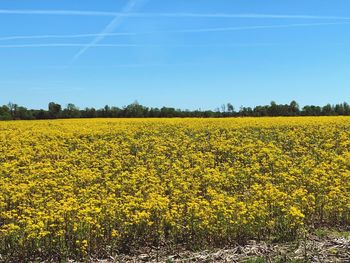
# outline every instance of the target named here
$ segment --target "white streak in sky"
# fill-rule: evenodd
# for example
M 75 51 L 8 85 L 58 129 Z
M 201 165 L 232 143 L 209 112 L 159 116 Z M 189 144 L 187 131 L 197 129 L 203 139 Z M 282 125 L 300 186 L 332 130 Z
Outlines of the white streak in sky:
M 86 44 L 66 43 L 51 43 L 47 44 L 20 44 L 0 45 L 0 48 L 33 48 L 52 47 L 84 47 L 87 45 Z M 96 47 L 136 47 L 140 45 L 126 44 L 97 44 L 93 46 Z
M 69 10 L 23 10 L 17 9 L 19 10 L 4 9 L 0 9 L 0 14 L 5 15 L 45 15 L 66 16 L 115 16 L 115 13 L 109 12 L 89 11 Z
M 119 36 L 130 35 L 145 35 L 150 34 L 173 33 L 195 33 L 218 32 L 243 31 L 248 30 L 270 29 L 281 28 L 308 27 L 332 26 L 333 25 L 349 25 L 350 22 L 340 22 L 336 23 L 312 23 L 296 24 L 274 25 L 251 26 L 233 27 L 209 28 L 189 29 L 177 30 L 159 31 L 137 32 L 128 32 L 110 33 L 106 33 L 102 36 L 107 37 Z M 102 35 L 99 33 L 91 33 L 89 34 L 83 34 L 61 35 L 38 35 L 16 36 L 12 36 L 0 37 L 0 41 L 17 40 L 23 40 L 46 39 L 69 39 L 80 38 L 95 37 L 99 37 Z
M 268 46 L 275 45 L 272 43 L 258 43 L 254 44 L 219 44 L 197 45 L 170 45 L 148 44 L 95 44 L 93 47 L 128 48 L 146 47 L 153 48 L 165 47 L 184 48 L 198 47 L 199 48 L 209 48 L 213 47 L 217 48 L 222 47 L 253 47 Z M 51 43 L 47 44 L 28 44 L 0 45 L 0 49 L 3 48 L 42 48 L 71 47 L 85 47 L 85 44 L 67 43 Z
M 0 37 L 0 41 L 17 40 L 25 40 L 44 39 L 68 39 L 81 38 L 96 37 L 100 35 L 99 33 L 90 33 L 86 34 L 81 34 L 61 35 L 53 35 L 49 34 L 45 35 L 22 35 L 12 36 Z M 123 33 L 122 32 L 120 33 L 114 33 L 106 34 L 106 36 L 113 36 L 132 35 L 136 35 L 141 33 L 131 33 L 127 32 Z
M 334 16 L 326 16 L 304 15 L 275 14 L 254 14 L 256 13 L 249 14 L 245 13 L 245 14 L 216 13 L 133 13 L 124 11 L 115 13 L 116 12 L 93 11 L 71 10 L 20 10 L 0 9 L 0 15 L 46 15 L 69 16 L 98 16 L 117 17 L 115 16 L 124 17 L 139 17 L 143 18 L 154 17 L 172 17 L 177 18 L 177 17 L 200 18 L 244 18 L 267 19 L 315 19 L 338 20 L 350 20 L 350 17 Z
M 337 23 L 307 23 L 295 24 L 275 25 L 270 25 L 252 26 L 232 27 L 212 28 L 208 28 L 191 30 L 191 29 L 187 30 L 183 30 L 180 32 L 185 33 L 196 33 L 215 32 L 236 31 L 254 30 L 265 29 L 285 28 L 304 27 L 317 27 L 321 26 L 340 25 L 349 25 L 350 23 L 350 22 L 341 22 Z
M 99 35 L 95 37 L 92 41 L 76 53 L 72 60 L 73 63 L 76 60 L 82 55 L 89 49 L 97 44 L 102 41 L 105 37 L 116 29 L 124 20 L 126 16 L 120 15 L 123 14 L 127 14 L 131 12 L 137 5 L 141 3 L 141 1 L 135 0 L 129 0 L 122 10 L 122 12 L 116 14 L 114 19 L 101 31 Z

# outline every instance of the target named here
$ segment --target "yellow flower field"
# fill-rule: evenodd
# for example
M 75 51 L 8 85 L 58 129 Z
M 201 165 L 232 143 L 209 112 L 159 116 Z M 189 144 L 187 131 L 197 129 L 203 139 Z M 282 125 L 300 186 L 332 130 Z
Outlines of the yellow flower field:
M 293 239 L 304 229 L 320 226 L 348 226 L 350 222 L 350 117 L 307 117 L 301 118 L 188 119 L 108 119 L 0 122 L 0 255 L 4 257 L 81 258 L 90 254 L 104 256 L 116 251 L 126 252 L 132 248 L 146 246 L 160 246 L 166 244 L 183 244 L 191 247 L 228 245 L 250 239 Z

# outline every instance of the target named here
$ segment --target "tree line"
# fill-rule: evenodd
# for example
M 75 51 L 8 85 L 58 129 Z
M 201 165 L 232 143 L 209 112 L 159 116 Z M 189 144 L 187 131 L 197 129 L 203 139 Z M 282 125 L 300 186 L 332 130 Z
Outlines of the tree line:
M 30 120 L 53 119 L 82 118 L 169 118 L 178 117 L 182 118 L 187 117 L 210 118 L 229 117 L 258 117 L 297 116 L 350 116 L 350 106 L 346 102 L 334 105 L 328 104 L 324 106 L 307 105 L 301 108 L 297 102 L 293 101 L 289 104 L 278 104 L 273 101 L 268 105 L 252 107 L 242 107 L 236 111 L 231 103 L 224 104 L 220 107 L 214 110 L 188 110 L 176 109 L 171 107 L 153 108 L 147 107 L 135 102 L 121 108 L 107 105 L 100 109 L 90 108 L 80 109 L 70 102 L 64 109 L 60 104 L 54 102 L 50 102 L 46 110 L 28 109 L 13 103 L 9 103 L 0 107 L 0 120 Z

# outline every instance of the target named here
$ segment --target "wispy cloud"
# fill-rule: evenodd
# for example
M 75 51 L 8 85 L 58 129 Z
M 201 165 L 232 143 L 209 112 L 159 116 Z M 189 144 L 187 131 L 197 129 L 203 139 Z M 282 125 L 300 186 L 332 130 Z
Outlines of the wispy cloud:
M 350 22 L 330 22 L 328 23 L 305 23 L 295 24 L 273 25 L 261 25 L 253 26 L 231 27 L 202 28 L 194 29 L 171 30 L 161 31 L 132 32 L 129 32 L 105 33 L 103 38 L 116 36 L 135 35 L 159 34 L 164 33 L 199 33 L 218 32 L 241 31 L 249 30 L 270 29 L 284 28 L 307 27 L 334 26 L 335 25 L 349 25 Z M 24 40 L 47 39 L 70 39 L 79 38 L 96 37 L 100 37 L 102 33 L 91 33 L 87 34 L 83 34 L 61 35 L 36 35 L 16 36 L 12 36 L 0 37 L 0 41 L 19 40 Z M 77 46 L 81 46 L 81 44 L 77 44 Z
M 189 13 L 185 12 L 181 13 L 140 13 L 130 12 L 125 12 L 125 9 L 121 12 L 90 11 L 76 10 L 24 10 L 18 9 L 14 10 L 8 9 L 0 9 L 0 14 L 5 15 L 46 15 L 69 16 L 90 16 L 129 17 L 175 17 L 210 18 L 244 18 L 267 19 L 309 19 L 344 20 L 350 20 L 350 17 L 336 16 L 327 16 L 305 15 L 276 14 L 267 14 L 245 13 L 241 14 L 223 13 Z
M 44 35 L 20 35 L 12 36 L 0 37 L 0 41 L 19 40 L 25 40 L 44 39 L 68 39 L 81 38 L 96 37 L 100 35 L 99 33 L 90 33 L 86 34 L 80 34 L 60 35 L 54 35 L 50 34 Z M 106 34 L 106 36 L 115 36 L 130 35 L 143 34 L 141 33 L 131 33 L 127 32 L 123 33 L 122 32 L 120 33 L 114 33 Z M 145 32 L 148 33 L 150 32 Z
M 129 48 L 146 47 L 153 48 L 164 47 L 177 48 L 175 47 L 182 48 L 187 48 L 196 47 L 200 48 L 221 47 L 253 47 L 270 46 L 276 44 L 270 43 L 255 43 L 253 44 L 222 44 L 194 45 L 189 44 L 189 45 L 183 44 L 185 45 L 170 45 L 148 44 L 96 44 L 92 47 L 96 48 L 100 47 L 109 48 L 107 47 L 114 48 Z M 47 44 L 22 44 L 0 45 L 0 49 L 3 48 L 43 48 L 48 47 L 46 48 L 69 47 L 85 47 L 85 44 L 67 43 L 51 43 Z
M 0 9 L 0 14 L 5 15 L 46 15 L 67 16 L 115 16 L 115 13 L 110 12 L 96 11 L 89 11 L 69 10 L 22 10 L 18 9 L 16 10 L 12 9 L 6 10 L 8 9 Z
M 87 51 L 87 50 L 96 45 L 101 41 L 109 34 L 115 30 L 124 20 L 125 18 L 126 17 L 120 14 L 127 14 L 131 12 L 135 7 L 141 3 L 144 3 L 144 0 L 129 0 L 122 10 L 122 12 L 117 14 L 113 20 L 102 30 L 98 36 L 97 36 L 89 43 L 76 53 L 72 60 L 73 63 L 76 60 Z
M 0 48 L 34 48 L 53 47 L 51 48 L 58 47 L 79 47 L 81 48 L 86 46 L 86 44 L 66 43 L 47 43 L 49 44 L 44 43 L 46 44 L 14 44 L 4 45 L 0 45 Z M 123 44 L 95 44 L 94 47 L 134 47 L 143 46 L 143 45 Z
M 337 23 L 303 23 L 295 24 L 275 25 L 264 25 L 252 26 L 232 27 L 211 28 L 195 29 L 193 29 L 178 31 L 180 33 L 192 33 L 211 32 L 234 31 L 236 31 L 255 30 L 264 29 L 287 28 L 302 27 L 317 27 L 321 26 L 342 25 L 349 25 L 350 23 L 350 22 L 339 22 Z
M 256 19 L 312 19 L 339 20 L 349 20 L 350 18 L 350 17 L 330 16 L 324 16 L 304 15 L 300 15 L 278 14 L 258 14 L 254 13 L 250 14 L 244 13 L 246 14 L 241 14 L 219 13 L 207 13 L 203 14 L 199 13 L 161 13 L 163 14 L 158 14 L 159 15 L 157 16 L 172 17 L 188 17 L 197 18 L 195 17 L 202 18 L 244 18 L 251 19 L 249 18 Z M 152 15 L 157 15 L 156 13 Z M 143 14 L 138 14 L 141 15 Z

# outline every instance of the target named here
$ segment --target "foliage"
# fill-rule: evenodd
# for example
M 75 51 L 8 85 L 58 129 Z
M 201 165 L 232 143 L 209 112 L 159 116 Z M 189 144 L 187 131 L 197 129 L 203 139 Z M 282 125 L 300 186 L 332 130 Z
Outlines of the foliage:
M 92 254 L 102 256 L 110 254 L 114 251 L 125 252 L 132 248 L 144 246 L 159 246 L 165 243 L 186 245 L 190 247 L 211 246 L 223 246 L 252 239 L 293 239 L 305 228 L 319 225 L 338 226 L 349 226 L 350 219 L 350 119 L 346 117 L 296 118 L 186 119 L 119 119 L 24 121 L 0 123 L 0 256 L 28 260 L 33 257 L 52 258 L 57 261 L 69 257 L 80 259 Z
M 137 101 L 122 108 L 106 106 L 102 109 L 86 108 L 81 110 L 73 104 L 69 103 L 66 108 L 62 109 L 61 105 L 53 102 L 49 102 L 48 110 L 29 110 L 16 104 L 10 103 L 6 106 L 0 107 L 0 120 L 21 120 L 44 119 L 90 118 L 170 118 L 179 117 L 183 118 L 187 117 L 196 118 L 243 117 L 266 117 L 270 116 L 274 117 L 281 116 L 350 116 L 350 105 L 345 102 L 340 104 L 332 105 L 328 104 L 323 107 L 311 105 L 306 105 L 301 109 L 296 101 L 293 101 L 289 104 L 278 104 L 274 101 L 269 105 L 261 106 L 257 106 L 253 108 L 242 106 L 239 111 L 235 111 L 232 103 L 223 104 L 220 109 L 215 111 L 207 110 L 206 111 L 200 110 L 184 110 L 166 107 L 158 108 L 151 108 L 141 105 Z

